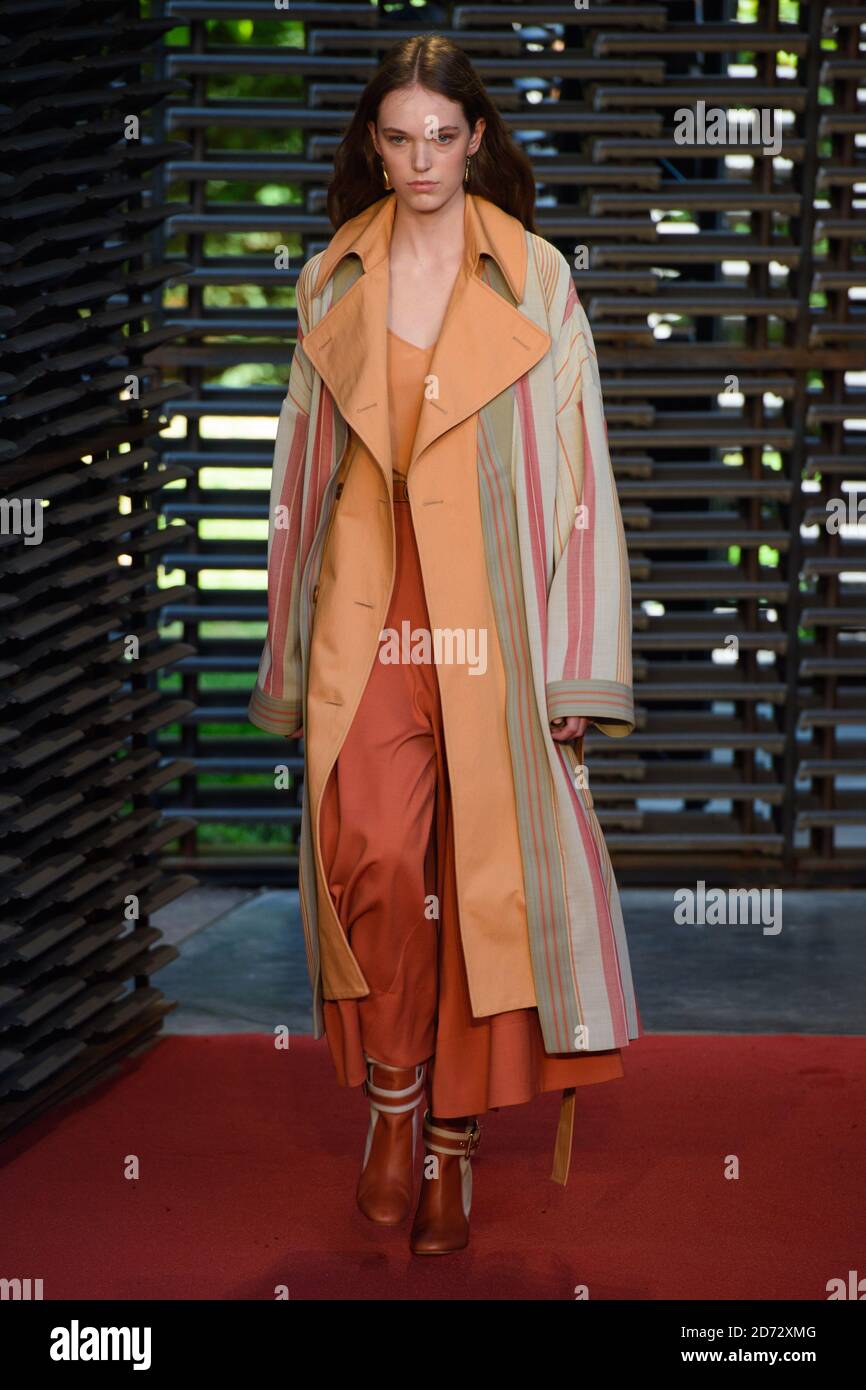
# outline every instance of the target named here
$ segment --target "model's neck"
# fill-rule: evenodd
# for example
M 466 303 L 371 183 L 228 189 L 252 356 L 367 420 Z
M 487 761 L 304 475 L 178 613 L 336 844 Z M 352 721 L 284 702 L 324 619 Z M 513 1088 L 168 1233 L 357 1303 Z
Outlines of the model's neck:
M 464 244 L 465 193 L 461 187 L 448 201 L 439 208 L 428 212 L 420 212 L 398 198 L 395 211 L 391 242 L 391 256 L 421 263 L 452 261 L 462 255 Z

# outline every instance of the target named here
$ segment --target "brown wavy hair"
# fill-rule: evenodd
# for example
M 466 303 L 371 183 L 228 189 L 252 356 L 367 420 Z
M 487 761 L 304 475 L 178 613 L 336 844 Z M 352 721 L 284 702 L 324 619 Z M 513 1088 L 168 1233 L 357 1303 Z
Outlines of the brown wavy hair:
M 460 104 L 471 131 L 480 116 L 487 122 L 478 151 L 472 156 L 467 191 L 489 200 L 517 219 L 530 231 L 534 232 L 535 180 L 530 162 L 514 141 L 466 54 L 453 41 L 439 34 L 430 33 L 405 38 L 390 48 L 362 94 L 350 124 L 336 152 L 333 178 L 327 193 L 327 212 L 336 229 L 385 195 L 381 166 L 366 123 L 376 123 L 381 102 L 388 93 L 417 84 Z

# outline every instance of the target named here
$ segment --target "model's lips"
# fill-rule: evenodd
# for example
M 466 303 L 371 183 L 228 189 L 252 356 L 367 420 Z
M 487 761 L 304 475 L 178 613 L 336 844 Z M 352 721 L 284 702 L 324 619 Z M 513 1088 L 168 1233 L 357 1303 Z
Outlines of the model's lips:
M 436 187 L 437 185 L 435 181 L 415 181 L 410 182 L 409 186 L 420 191 L 428 190 Z

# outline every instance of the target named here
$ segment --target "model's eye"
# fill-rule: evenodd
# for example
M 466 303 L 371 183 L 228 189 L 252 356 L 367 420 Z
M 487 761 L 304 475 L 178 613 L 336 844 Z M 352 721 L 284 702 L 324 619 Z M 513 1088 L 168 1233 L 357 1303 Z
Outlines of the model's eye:
M 438 137 L 439 143 L 451 143 L 455 139 L 455 135 L 441 133 Z
M 404 143 L 406 137 L 398 135 L 388 137 L 390 143 L 397 145 Z

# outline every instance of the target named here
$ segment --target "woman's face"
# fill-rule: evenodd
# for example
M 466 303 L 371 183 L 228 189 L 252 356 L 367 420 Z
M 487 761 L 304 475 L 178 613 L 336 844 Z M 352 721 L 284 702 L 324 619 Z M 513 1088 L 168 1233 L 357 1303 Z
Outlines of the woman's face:
M 447 202 L 463 185 L 466 161 L 480 147 L 485 121 L 479 117 L 474 129 L 470 129 L 460 104 L 419 86 L 389 92 L 380 104 L 377 122 L 368 125 L 377 153 L 381 156 L 397 198 L 418 211 L 434 211 Z

